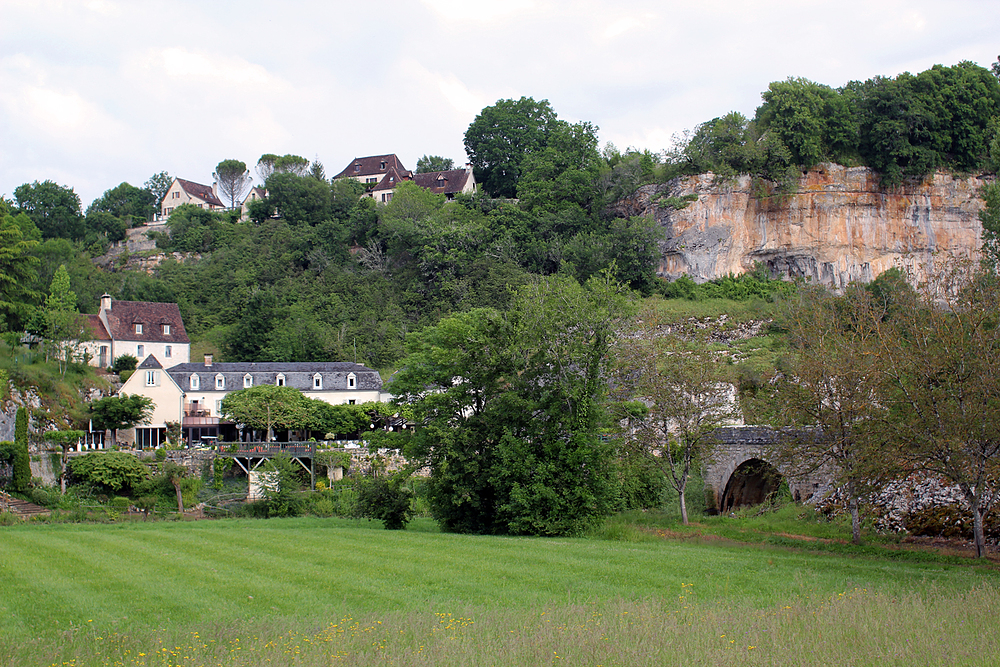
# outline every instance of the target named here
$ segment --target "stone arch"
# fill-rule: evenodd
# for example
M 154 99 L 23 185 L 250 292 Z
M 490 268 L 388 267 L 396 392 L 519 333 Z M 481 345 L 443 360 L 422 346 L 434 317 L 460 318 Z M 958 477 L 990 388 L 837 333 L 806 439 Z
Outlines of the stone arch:
M 762 503 L 770 495 L 779 489 L 783 477 L 776 467 L 762 458 L 752 457 L 744 460 L 734 467 L 726 479 L 724 490 L 719 499 L 719 511 L 724 513 L 742 505 L 753 505 Z

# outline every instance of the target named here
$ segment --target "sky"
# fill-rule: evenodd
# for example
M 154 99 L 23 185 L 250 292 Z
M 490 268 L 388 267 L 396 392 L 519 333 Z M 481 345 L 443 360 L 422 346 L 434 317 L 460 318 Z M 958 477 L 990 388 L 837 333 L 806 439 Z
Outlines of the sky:
M 841 0 L 837 2 L 802 0 L 573 0 L 385 0 L 381 2 L 217 0 L 0 0 L 0 195 L 10 198 L 18 184 L 48 180 L 75 189 L 85 208 L 106 190 L 126 181 L 138 187 L 158 171 L 208 185 L 220 160 L 242 159 L 252 171 L 262 153 L 294 154 L 322 162 L 329 177 L 339 172 L 356 157 L 395 153 L 410 170 L 425 153 L 465 162 L 463 134 L 481 109 L 505 98 L 547 99 L 562 120 L 596 123 L 601 143 L 657 151 L 668 149 L 676 135 L 733 110 L 752 116 L 770 82 L 799 76 L 832 86 L 969 60 L 989 68 L 1000 52 L 1000 13 L 995 0 Z

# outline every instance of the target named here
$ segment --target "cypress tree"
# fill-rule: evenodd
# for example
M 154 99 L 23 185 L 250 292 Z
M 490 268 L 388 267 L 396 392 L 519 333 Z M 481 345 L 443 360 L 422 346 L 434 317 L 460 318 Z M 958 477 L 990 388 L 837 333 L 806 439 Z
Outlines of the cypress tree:
M 14 491 L 18 493 L 25 493 L 29 488 L 31 476 L 30 465 L 30 457 L 28 451 L 28 415 L 25 407 L 19 407 L 16 414 L 15 423 L 15 457 L 13 463 L 13 473 L 12 486 Z

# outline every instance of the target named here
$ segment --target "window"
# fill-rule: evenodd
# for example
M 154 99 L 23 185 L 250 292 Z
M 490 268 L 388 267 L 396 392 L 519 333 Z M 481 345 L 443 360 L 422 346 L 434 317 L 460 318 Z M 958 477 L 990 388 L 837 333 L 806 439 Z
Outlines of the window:
M 355 164 L 354 167 L 354 171 L 357 172 L 355 173 L 360 172 L 361 168 L 360 164 Z
M 225 380 L 223 375 L 219 374 L 215 378 L 215 388 L 218 390 L 225 390 Z
M 222 400 L 220 399 L 221 400 L 216 400 L 215 405 L 216 414 L 221 416 L 222 412 Z
M 378 179 L 375 177 L 368 177 L 370 178 L 366 178 L 366 183 L 369 184 L 373 184 L 377 183 Z
M 158 371 L 152 370 L 147 370 L 145 376 L 145 386 L 159 386 L 159 375 Z
M 244 375 L 243 380 L 243 388 L 249 388 L 253 386 L 253 378 L 249 373 Z
M 200 377 L 196 374 L 192 374 L 189 379 L 190 385 L 191 390 L 200 390 Z
M 348 389 L 352 389 L 356 388 L 356 375 L 353 373 L 349 373 L 347 379 Z
M 162 333 L 165 335 L 169 335 L 171 332 L 171 328 L 170 324 L 162 324 Z
M 140 323 L 135 323 L 134 325 L 135 333 L 138 334 L 142 334 L 143 332 L 143 325 Z
M 349 399 L 348 402 L 349 405 L 354 405 L 356 404 L 356 400 L 354 399 Z
M 279 373 L 276 377 L 276 381 L 275 382 L 276 386 L 282 387 L 285 386 L 285 377 L 284 375 Z
M 386 161 L 381 161 L 380 165 L 380 169 L 383 170 L 385 170 L 386 166 Z
M 313 389 L 322 389 L 323 385 L 322 384 L 322 376 L 318 373 L 313 375 Z
M 144 345 L 139 344 L 141 345 L 137 345 L 137 355 L 136 353 L 137 358 L 142 359 L 144 356 Z
M 176 191 L 172 192 L 172 198 L 176 198 L 175 199 L 180 197 L 180 193 L 179 191 Z
M 164 355 L 167 359 L 172 357 L 172 346 L 168 345 L 166 347 L 165 345 Z

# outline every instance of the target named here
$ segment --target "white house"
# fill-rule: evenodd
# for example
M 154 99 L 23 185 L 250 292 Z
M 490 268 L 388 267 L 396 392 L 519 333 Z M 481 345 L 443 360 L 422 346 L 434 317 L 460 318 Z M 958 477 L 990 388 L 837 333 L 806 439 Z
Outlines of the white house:
M 229 392 L 266 384 L 296 388 L 308 398 L 318 399 L 334 405 L 388 401 L 388 395 L 382 392 L 382 381 L 378 372 L 362 365 L 348 362 L 242 362 L 214 363 L 211 355 L 206 355 L 204 363 L 183 363 L 164 369 L 155 357 L 148 357 L 122 386 L 120 393 L 131 395 L 138 394 L 151 398 L 156 406 L 150 423 L 135 428 L 135 442 L 138 447 L 155 446 L 164 441 L 167 421 L 181 423 L 185 440 L 197 441 L 204 437 L 219 437 L 236 438 L 236 427 L 221 419 L 221 401 Z
M 79 344 L 79 349 L 89 351 L 91 366 L 109 367 L 116 358 L 126 354 L 134 356 L 141 362 L 148 356 L 153 355 L 171 365 L 188 362 L 190 358 L 190 344 L 178 306 L 174 303 L 139 302 L 133 301 L 114 301 L 108 293 L 101 297 L 100 311 L 95 315 L 87 315 L 87 321 L 92 339 Z

